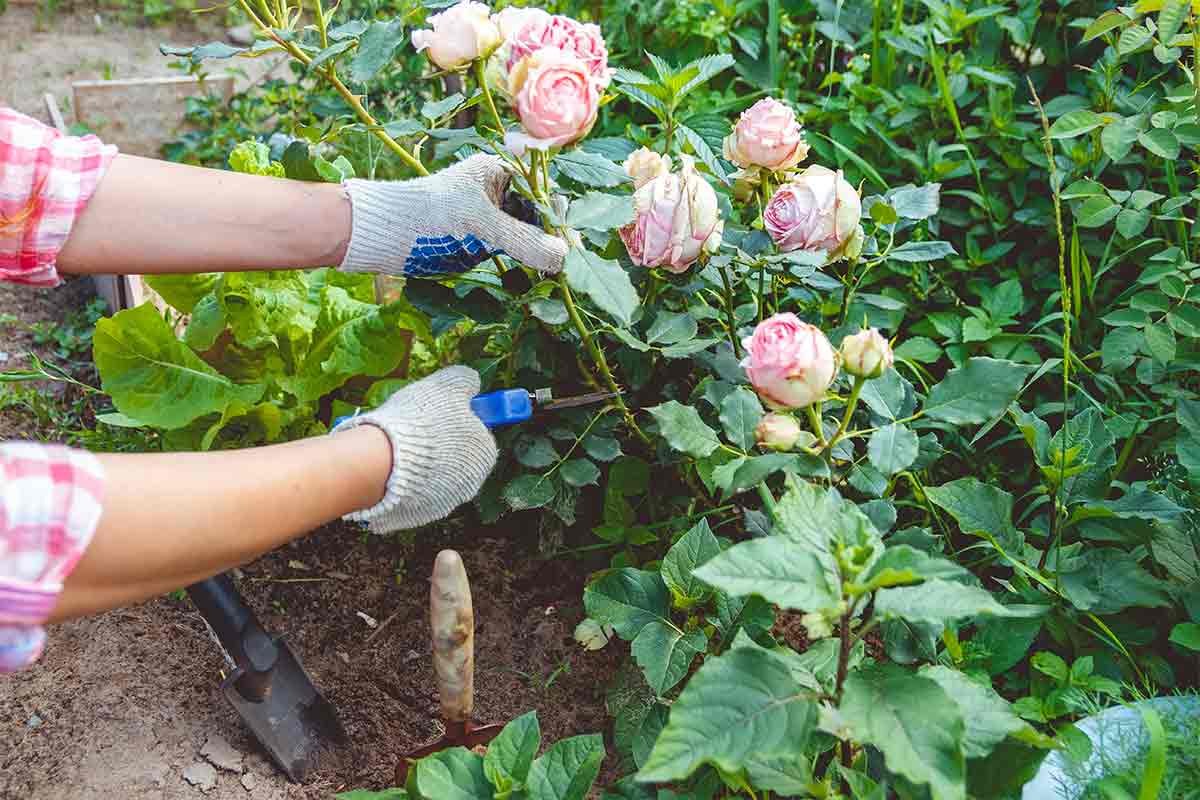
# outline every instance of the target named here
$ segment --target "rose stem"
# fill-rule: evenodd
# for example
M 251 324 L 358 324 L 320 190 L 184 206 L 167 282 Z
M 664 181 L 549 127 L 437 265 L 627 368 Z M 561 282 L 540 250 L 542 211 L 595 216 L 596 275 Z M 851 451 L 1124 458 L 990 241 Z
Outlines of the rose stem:
M 719 269 L 724 287 L 724 298 L 728 321 L 729 336 L 735 358 L 741 358 L 740 344 L 737 339 L 736 328 L 736 323 L 733 302 L 733 291 L 730 283 L 726 266 L 722 265 Z

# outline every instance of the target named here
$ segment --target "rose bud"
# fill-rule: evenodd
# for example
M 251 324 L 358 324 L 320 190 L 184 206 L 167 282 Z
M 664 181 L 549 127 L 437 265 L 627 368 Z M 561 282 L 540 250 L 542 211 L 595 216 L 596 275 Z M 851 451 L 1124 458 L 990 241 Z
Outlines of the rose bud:
M 823 399 L 837 372 L 837 356 L 825 335 L 816 327 L 802 321 L 792 313 L 780 313 L 766 319 L 756 327 L 753 334 L 742 341 L 747 354 L 741 363 L 760 398 L 771 408 L 781 410 L 805 408 Z
M 766 98 L 759 101 L 741 115 L 733 131 L 724 141 L 724 154 L 726 158 L 744 168 L 759 167 L 772 171 L 781 171 L 791 169 L 807 157 L 809 150 L 803 131 L 791 108 L 771 98 Z
M 776 191 L 764 212 L 763 218 L 766 231 L 782 252 L 803 251 L 843 255 L 840 251 L 855 236 L 861 217 L 861 201 L 857 191 L 839 173 L 820 166 L 811 166 Z
M 643 147 L 630 155 L 623 164 L 624 171 L 634 182 L 635 189 L 639 189 L 651 180 L 670 173 L 671 167 L 671 159 L 667 156 L 661 155 L 647 148 Z
M 864 378 L 877 378 L 884 374 L 894 364 L 894 354 L 888 341 L 873 327 L 845 337 L 842 342 L 840 350 L 843 365 L 847 373 Z
M 768 449 L 783 451 L 792 451 L 801 438 L 804 432 L 797 420 L 791 415 L 771 412 L 764 415 L 755 429 L 755 439 L 759 446 Z
M 488 5 L 470 0 L 463 0 L 444 11 L 429 18 L 428 23 L 432 28 L 413 31 L 412 42 L 419 53 L 428 50 L 429 59 L 442 70 L 457 70 L 491 54 L 501 43 L 500 31 L 490 18 Z
M 545 149 L 563 146 L 585 137 L 595 123 L 600 99 L 599 88 L 580 59 L 562 50 L 544 49 L 521 61 L 510 77 L 510 89 L 520 121 L 528 135 L 510 134 L 505 140 L 515 152 L 523 152 L 524 148 Z

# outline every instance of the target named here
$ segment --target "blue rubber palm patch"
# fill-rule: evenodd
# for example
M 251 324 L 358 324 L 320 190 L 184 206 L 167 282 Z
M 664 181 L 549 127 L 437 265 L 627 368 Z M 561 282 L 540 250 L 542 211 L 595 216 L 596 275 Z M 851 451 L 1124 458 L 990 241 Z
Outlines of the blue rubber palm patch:
M 473 235 L 469 234 L 461 241 L 452 235 L 434 238 L 417 238 L 410 254 L 405 263 L 404 274 L 411 277 L 424 277 L 464 272 L 473 268 L 488 258 L 499 253 L 489 251 L 485 243 Z

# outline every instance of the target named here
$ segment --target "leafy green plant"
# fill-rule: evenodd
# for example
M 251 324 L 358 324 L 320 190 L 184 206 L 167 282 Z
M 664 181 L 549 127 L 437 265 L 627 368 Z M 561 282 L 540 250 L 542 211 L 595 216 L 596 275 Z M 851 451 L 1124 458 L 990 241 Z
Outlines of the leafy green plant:
M 554 743 L 540 757 L 541 733 L 536 712 L 529 712 L 507 724 L 483 755 L 461 747 L 441 751 L 417 761 L 410 769 L 406 787 L 380 791 L 359 790 L 338 794 L 339 800 L 440 800 L 478 798 L 545 800 L 584 800 L 598 775 L 605 755 L 603 740 L 599 735 L 574 736 Z

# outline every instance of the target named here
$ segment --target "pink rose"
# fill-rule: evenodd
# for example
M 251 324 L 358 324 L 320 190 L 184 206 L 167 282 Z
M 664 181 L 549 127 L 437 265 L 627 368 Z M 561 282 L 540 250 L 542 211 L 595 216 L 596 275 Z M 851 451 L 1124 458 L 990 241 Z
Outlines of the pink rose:
M 771 412 L 764 415 L 755 429 L 755 438 L 758 445 L 762 448 L 783 451 L 789 451 L 794 449 L 804 432 L 797 420 L 792 415 Z
M 533 17 L 512 35 L 506 37 L 509 47 L 508 68 L 510 72 L 524 59 L 546 48 L 556 48 L 574 55 L 584 62 L 593 78 L 604 88 L 610 83 L 611 73 L 608 67 L 608 52 L 599 27 L 594 24 L 583 24 L 562 15 Z
M 747 352 L 742 365 L 759 396 L 771 408 L 781 410 L 805 408 L 823 399 L 837 372 L 837 357 L 827 338 L 817 327 L 803 322 L 792 313 L 780 313 L 766 319 L 757 326 L 752 336 L 745 338 L 742 343 Z
M 527 134 L 508 134 L 506 141 L 514 152 L 523 152 L 525 148 L 546 149 L 565 145 L 585 137 L 595 123 L 600 99 L 600 91 L 584 63 L 576 57 L 559 49 L 544 49 L 521 61 L 510 76 L 510 93 L 514 100 L 517 113 Z
M 877 329 L 871 328 L 845 337 L 842 342 L 840 350 L 844 367 L 849 374 L 867 379 L 879 377 L 892 367 L 894 362 L 894 354 L 888 340 L 881 335 Z
M 645 183 L 634 193 L 635 221 L 618 231 L 633 262 L 641 266 L 662 267 L 674 273 L 683 273 L 704 253 L 713 253 L 719 248 L 723 232 L 715 191 L 696 171 L 689 156 L 680 156 L 682 168 L 679 174 L 663 174 Z
M 523 28 L 533 22 L 548 22 L 551 15 L 542 9 L 534 7 L 524 7 L 510 6 L 493 15 L 491 19 L 498 28 L 503 39 L 508 40 L 512 38 Z
M 819 166 L 811 166 L 776 191 L 763 214 L 765 229 L 782 252 L 789 252 L 799 250 L 835 253 L 854 236 L 861 218 L 861 202 L 857 191 L 843 178 L 841 173 Z
M 429 18 L 430 29 L 415 30 L 412 34 L 412 43 L 419 53 L 428 50 L 429 59 L 442 70 L 456 70 L 491 54 L 501 43 L 500 31 L 491 20 L 488 5 L 470 0 L 463 0 L 444 11 Z
M 771 98 L 766 98 L 759 101 L 741 115 L 733 131 L 724 141 L 724 154 L 726 158 L 744 168 L 760 167 L 773 171 L 781 171 L 790 169 L 806 158 L 809 151 L 803 132 L 791 108 Z
M 622 165 L 626 173 L 633 181 L 635 189 L 639 189 L 650 181 L 661 176 L 669 173 L 671 169 L 671 159 L 647 148 L 643 147 L 630 155 Z

